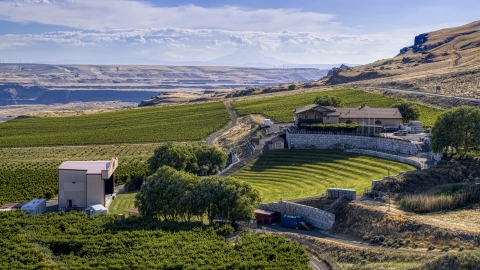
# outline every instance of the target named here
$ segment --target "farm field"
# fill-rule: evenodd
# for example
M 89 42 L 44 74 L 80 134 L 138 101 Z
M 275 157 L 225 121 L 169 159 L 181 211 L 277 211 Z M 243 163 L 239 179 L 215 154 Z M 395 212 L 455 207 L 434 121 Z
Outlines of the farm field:
M 233 101 L 232 105 L 240 116 L 252 114 L 261 114 L 272 119 L 277 122 L 293 122 L 293 110 L 313 103 L 314 99 L 319 96 L 333 96 L 338 98 L 343 101 L 345 107 L 357 107 L 363 104 L 372 107 L 391 107 L 403 100 L 370 93 L 360 90 L 344 89 L 339 90 L 335 90 L 276 97 L 269 97 L 254 99 Z M 443 110 L 427 106 L 421 104 L 417 104 L 421 112 L 420 119 L 425 127 L 431 127 L 435 123 L 436 119 L 443 111 Z
M 154 142 L 175 141 L 191 141 L 200 140 L 225 126 L 230 119 L 229 115 L 223 103 L 217 102 L 201 104 L 134 109 L 77 116 L 19 119 L 6 122 L 0 124 L 0 147 L 40 146 L 59 145 L 82 145 Z
M 148 143 L 144 144 L 129 144 L 107 145 L 83 146 L 27 147 L 5 148 L 0 148 L 0 204 L 11 202 L 27 201 L 35 197 L 44 197 L 49 198 L 53 196 L 57 193 L 58 167 L 63 161 L 74 160 L 78 161 L 87 160 L 109 160 L 114 156 L 119 156 L 119 166 L 115 172 L 116 183 L 124 183 L 133 176 L 138 175 L 143 175 L 148 172 L 148 167 L 146 163 L 149 157 L 153 155 L 154 149 L 158 147 L 161 143 Z
M 252 234 L 244 234 L 230 242 L 224 238 L 234 232 L 230 225 L 216 226 L 207 226 L 201 223 L 161 222 L 157 220 L 142 218 L 129 218 L 119 223 L 114 215 L 101 215 L 89 218 L 84 212 L 70 213 L 48 213 L 33 217 L 19 211 L 12 212 L 0 212 L 0 234 L 0 269 L 309 269 L 308 265 L 309 257 L 304 248 L 278 235 Z
M 370 187 L 372 180 L 381 179 L 388 174 L 387 168 L 390 167 L 390 174 L 394 175 L 401 171 L 417 170 L 410 165 L 369 156 L 364 156 L 353 153 L 348 153 L 338 150 L 274 150 L 266 152 L 259 158 L 235 173 L 232 176 L 249 183 L 261 193 L 262 202 L 270 202 L 277 201 L 281 198 L 285 200 L 315 196 L 321 196 L 322 193 L 326 193 L 327 188 L 342 188 L 355 189 L 360 195 L 366 187 Z

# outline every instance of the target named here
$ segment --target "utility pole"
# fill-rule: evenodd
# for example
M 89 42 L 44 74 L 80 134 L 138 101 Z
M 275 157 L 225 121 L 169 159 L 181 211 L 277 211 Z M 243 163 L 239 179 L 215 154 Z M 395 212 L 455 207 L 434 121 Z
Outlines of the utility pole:
M 390 212 L 390 205 L 391 193 L 391 189 L 390 174 L 390 167 L 387 168 L 388 172 L 388 184 L 389 182 L 388 186 L 389 184 L 388 199 L 388 212 Z

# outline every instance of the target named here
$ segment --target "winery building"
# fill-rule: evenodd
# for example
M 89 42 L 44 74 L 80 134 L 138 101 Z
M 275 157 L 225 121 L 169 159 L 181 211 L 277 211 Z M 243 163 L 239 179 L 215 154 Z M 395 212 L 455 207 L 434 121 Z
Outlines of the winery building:
M 338 108 L 331 106 L 324 106 L 313 104 L 300 108 L 294 110 L 295 115 L 294 119 L 296 127 L 297 126 L 303 123 L 308 124 L 318 123 L 331 124 L 345 123 L 347 124 L 355 122 L 361 125 L 378 126 L 397 126 L 401 124 L 402 116 L 397 108 L 374 108 L 364 105 L 354 108 Z
M 115 182 L 114 173 L 118 165 L 118 158 L 113 158 L 108 161 L 71 161 L 63 162 L 58 169 L 58 201 L 60 210 L 73 209 L 83 209 L 93 205 L 100 204 L 106 207 L 106 194 L 114 194 L 114 186 Z

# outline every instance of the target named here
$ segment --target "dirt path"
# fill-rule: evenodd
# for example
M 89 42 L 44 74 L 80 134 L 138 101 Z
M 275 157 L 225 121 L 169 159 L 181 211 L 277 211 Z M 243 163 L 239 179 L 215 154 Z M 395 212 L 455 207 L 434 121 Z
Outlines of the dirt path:
M 309 265 L 311 267 L 315 270 L 328 270 L 333 269 L 329 266 L 324 262 L 320 260 L 313 255 L 309 253 L 310 258 Z
M 237 115 L 235 111 L 231 105 L 231 102 L 226 102 L 224 103 L 229 113 L 231 118 L 231 122 L 229 126 L 228 127 L 213 134 L 209 136 L 206 140 L 206 144 L 210 146 L 213 146 L 215 140 L 227 131 L 232 128 L 237 124 Z
M 309 231 L 301 230 L 297 230 L 290 228 L 283 227 L 279 225 L 262 225 L 260 226 L 265 227 L 266 231 L 283 234 L 292 234 L 298 236 L 307 236 L 324 240 L 345 245 L 348 245 L 361 248 L 375 249 L 392 252 L 398 252 L 418 254 L 441 255 L 445 255 L 445 252 L 430 251 L 422 250 L 411 249 L 397 248 L 389 248 L 375 245 L 371 245 L 367 242 L 357 241 L 345 239 L 316 230 Z
M 462 55 L 456 51 L 454 51 L 454 53 L 457 57 L 457 59 L 455 59 L 454 64 L 454 66 L 458 66 L 459 60 L 462 59 Z
M 362 88 L 387 91 L 400 93 L 409 94 L 420 95 L 433 96 L 437 97 L 455 99 L 471 101 L 479 102 L 480 100 L 480 99 L 469 98 L 457 97 L 458 96 L 444 95 L 431 93 L 414 91 L 397 89 L 390 88 L 374 87 L 362 87 Z

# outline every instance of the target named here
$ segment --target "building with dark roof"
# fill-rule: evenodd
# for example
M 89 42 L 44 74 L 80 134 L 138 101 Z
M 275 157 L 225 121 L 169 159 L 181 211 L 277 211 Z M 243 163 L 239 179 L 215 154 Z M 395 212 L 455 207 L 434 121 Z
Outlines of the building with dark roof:
M 296 126 L 303 123 L 322 123 L 326 124 L 351 123 L 355 122 L 361 125 L 374 126 L 372 125 L 381 126 L 397 126 L 401 124 L 402 115 L 397 108 L 374 108 L 363 105 L 356 108 L 336 108 L 332 106 L 324 106 L 313 104 L 300 108 L 296 108 L 294 111 L 295 115 L 294 120 Z

